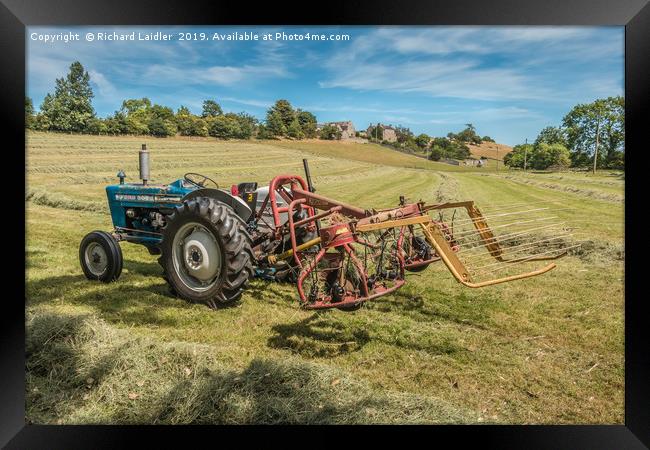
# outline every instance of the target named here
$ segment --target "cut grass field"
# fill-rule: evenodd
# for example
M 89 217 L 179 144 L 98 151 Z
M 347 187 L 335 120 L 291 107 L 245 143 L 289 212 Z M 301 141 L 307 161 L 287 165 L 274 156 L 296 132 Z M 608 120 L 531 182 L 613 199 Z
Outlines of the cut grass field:
M 229 141 L 79 136 L 29 133 L 27 153 L 27 420 L 43 423 L 623 423 L 624 380 L 623 289 L 623 179 L 617 174 L 527 174 L 461 170 L 367 144 L 273 141 Z M 364 207 L 394 207 L 401 193 L 414 200 L 474 199 L 485 212 L 493 205 L 547 201 L 562 202 L 561 219 L 580 228 L 584 250 L 559 261 L 558 268 L 543 276 L 477 290 L 461 287 L 440 263 L 408 278 L 407 285 L 396 293 L 370 302 L 354 314 L 335 310 L 318 313 L 298 309 L 294 286 L 254 280 L 238 306 L 215 311 L 170 296 L 155 257 L 139 246 L 123 244 L 124 270 L 120 280 L 110 284 L 92 283 L 83 277 L 78 261 L 78 244 L 87 231 L 111 229 L 104 187 L 115 182 L 116 171 L 123 168 L 132 181 L 137 181 L 137 149 L 144 140 L 150 145 L 154 182 L 168 182 L 191 171 L 209 174 L 223 186 L 243 181 L 266 183 L 277 173 L 302 173 L 302 158 L 308 157 L 318 192 Z

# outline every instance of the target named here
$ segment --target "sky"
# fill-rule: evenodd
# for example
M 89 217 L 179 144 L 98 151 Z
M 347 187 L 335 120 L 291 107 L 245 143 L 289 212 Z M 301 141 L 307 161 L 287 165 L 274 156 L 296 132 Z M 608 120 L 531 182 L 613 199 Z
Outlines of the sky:
M 357 130 L 366 129 L 371 122 L 407 126 L 414 132 L 440 136 L 463 129 L 470 122 L 480 135 L 489 135 L 498 142 L 511 145 L 533 140 L 544 126 L 559 126 L 563 117 L 574 105 L 609 96 L 624 96 L 624 27 L 573 27 L 503 26 L 499 27 L 439 26 L 377 27 L 355 26 L 325 27 L 29 27 L 27 34 L 27 95 L 31 97 L 37 111 L 47 92 L 54 92 L 55 79 L 65 76 L 72 61 L 79 60 L 88 71 L 94 94 L 93 105 L 100 118 L 119 110 L 124 99 L 148 97 L 153 102 L 177 109 L 181 104 L 198 114 L 204 99 L 215 99 L 226 112 L 246 112 L 261 119 L 275 100 L 285 98 L 295 106 L 315 113 L 319 122 L 352 120 Z M 134 35 L 135 41 L 99 40 L 98 33 L 106 33 L 109 37 Z M 157 32 L 172 36 L 166 41 L 138 40 Z M 235 33 L 258 35 L 258 40 L 226 40 Z M 304 39 L 306 33 L 324 35 L 326 40 Z M 200 40 L 179 40 L 186 32 Z M 79 35 L 79 40 L 63 40 L 71 34 Z M 302 34 L 302 40 L 290 38 Z M 92 33 L 92 42 L 85 38 Z

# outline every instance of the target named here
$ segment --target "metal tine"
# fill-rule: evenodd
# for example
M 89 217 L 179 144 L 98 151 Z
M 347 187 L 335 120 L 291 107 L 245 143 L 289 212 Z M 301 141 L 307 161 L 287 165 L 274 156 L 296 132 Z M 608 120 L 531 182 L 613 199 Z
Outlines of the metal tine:
M 572 237 L 572 234 L 566 234 L 564 235 L 556 236 L 548 238 L 542 239 L 532 242 L 528 242 L 509 247 L 504 247 L 501 256 L 511 256 L 524 250 L 528 250 L 536 246 L 541 243 L 548 242 L 558 239 Z M 474 264 L 480 261 L 494 259 L 492 255 L 488 254 L 486 255 L 478 255 L 474 257 L 473 255 L 469 255 L 466 259 L 470 264 Z M 518 250 L 512 250 L 517 248 L 519 248 Z
M 465 250 L 461 250 L 457 253 L 462 253 L 462 252 L 480 248 L 486 246 L 512 239 L 512 238 L 528 234 L 532 231 L 535 231 L 550 228 L 554 226 L 562 225 L 562 223 L 557 223 L 533 228 L 524 231 L 513 233 L 508 234 L 484 240 L 485 241 L 490 241 L 479 245 L 471 247 Z
M 551 241 L 561 238 L 567 238 L 572 236 L 570 235 L 563 235 L 551 238 L 536 236 L 532 234 L 529 234 L 522 237 L 532 239 L 513 246 L 500 247 L 501 252 L 499 256 L 507 257 L 512 253 L 518 252 L 520 250 L 513 250 L 518 248 L 533 249 L 544 242 Z M 461 250 L 457 253 L 461 259 L 471 264 L 475 264 L 482 260 L 487 260 L 496 259 L 488 249 L 486 254 L 482 251 L 476 252 L 465 252 Z M 474 247 L 473 250 L 480 249 L 478 250 L 483 250 L 485 246 Z
M 492 219 L 498 217 L 513 216 L 511 215 L 526 214 L 541 211 L 545 211 L 554 212 L 566 210 L 574 210 L 574 208 L 563 208 L 550 210 L 549 208 L 538 208 L 536 209 L 528 210 L 512 212 L 499 214 L 489 215 L 484 215 L 480 217 L 475 218 L 471 218 L 454 221 L 454 225 L 458 223 L 469 223 L 477 221 L 483 219 Z
M 558 232 L 564 232 L 573 231 L 562 222 L 554 222 L 549 224 L 545 224 L 531 228 L 525 228 L 521 227 L 515 228 L 506 228 L 507 233 L 493 235 L 493 237 L 488 238 L 484 238 L 481 236 L 479 231 L 473 231 L 459 238 L 454 238 L 455 242 L 462 246 L 465 245 L 470 249 L 478 246 L 478 241 L 482 241 L 482 245 L 490 245 L 513 238 L 529 234 L 534 231 L 551 229 L 556 228 Z
M 546 204 L 551 205 L 543 209 L 547 209 L 555 204 L 562 204 L 561 201 L 541 201 L 539 202 L 523 203 L 517 204 L 513 204 L 508 206 L 498 207 L 491 205 L 485 206 L 477 205 L 481 211 L 485 213 L 483 217 L 494 216 L 496 215 L 493 213 L 506 212 L 513 209 L 533 205 L 541 205 Z M 429 211 L 444 211 L 460 209 L 461 211 L 465 211 L 465 206 L 457 206 L 455 207 Z
M 490 219 L 490 223 L 505 220 L 509 219 L 502 219 L 505 217 L 520 215 L 530 215 L 541 214 L 541 212 L 545 212 L 553 214 L 563 211 L 575 211 L 575 208 L 569 207 L 560 208 L 556 207 L 542 207 L 544 208 L 539 208 L 528 210 L 501 212 L 494 214 L 486 214 L 481 217 L 486 219 Z M 477 220 L 469 217 L 466 219 L 461 219 L 467 222 L 471 222 L 473 220 Z M 482 219 L 480 217 L 476 219 Z
M 489 204 L 479 205 L 480 210 L 489 210 L 493 208 L 498 208 L 499 210 L 504 209 L 510 209 L 522 206 L 535 205 L 543 204 L 548 203 L 561 203 L 565 200 L 541 200 L 543 201 L 527 202 L 517 203 L 505 204 L 507 203 L 501 204 Z
M 497 229 L 514 225 L 519 225 L 539 221 L 554 219 L 560 218 L 556 216 L 550 216 L 548 217 L 534 219 L 523 221 L 512 222 L 507 224 L 503 224 L 496 226 L 491 226 L 490 229 L 491 230 Z M 453 235 L 454 238 L 468 234 L 477 233 L 479 232 L 473 226 L 466 231 L 463 231 L 459 233 L 454 232 Z
M 564 234 L 554 235 L 555 236 L 529 234 L 528 236 L 536 238 L 534 240 L 530 240 L 514 245 L 501 247 L 501 255 L 508 255 L 514 249 L 525 247 L 533 247 L 541 243 L 561 239 L 569 238 L 575 236 L 569 232 L 565 232 Z M 466 259 L 473 261 L 483 258 L 494 258 L 490 254 L 486 255 L 479 253 L 466 254 Z M 461 249 L 458 253 L 462 253 Z
M 541 253 L 532 254 L 532 255 L 524 259 L 519 260 L 515 263 L 500 262 L 496 263 L 475 268 L 472 269 L 478 271 L 482 269 L 490 268 L 490 271 L 500 270 L 506 267 L 511 267 L 515 264 L 522 263 L 540 256 L 559 251 L 566 251 L 575 248 L 580 247 L 582 244 L 579 243 L 568 247 L 563 247 L 556 249 L 554 249 Z

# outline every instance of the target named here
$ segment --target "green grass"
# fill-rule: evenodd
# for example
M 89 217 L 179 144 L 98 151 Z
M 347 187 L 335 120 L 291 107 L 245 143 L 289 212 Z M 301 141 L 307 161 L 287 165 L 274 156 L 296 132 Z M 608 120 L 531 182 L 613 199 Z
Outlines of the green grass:
M 27 209 L 27 419 L 36 423 L 595 423 L 623 423 L 623 202 L 623 180 L 616 175 L 488 173 L 477 170 L 438 170 L 439 164 L 366 144 L 350 144 L 274 141 L 264 142 L 145 138 L 151 151 L 154 181 L 167 182 L 191 170 L 208 174 L 225 186 L 242 181 L 268 182 L 275 173 L 302 172 L 302 157 L 308 157 L 318 192 L 365 207 L 394 207 L 401 193 L 414 200 L 474 199 L 485 212 L 499 204 L 554 201 L 566 206 L 561 219 L 576 225 L 587 244 L 585 252 L 559 260 L 558 268 L 543 276 L 478 290 L 463 288 L 441 264 L 409 276 L 407 285 L 393 295 L 379 298 L 353 314 L 333 310 L 316 314 L 298 308 L 294 286 L 254 280 L 238 306 L 215 311 L 170 296 L 155 258 L 140 247 L 124 243 L 124 270 L 119 282 L 106 285 L 86 281 L 78 265 L 78 245 L 84 234 L 95 229 L 111 229 L 104 189 L 122 167 L 133 181 L 137 178 L 137 151 L 144 138 L 76 136 L 30 132 L 27 152 L 28 200 Z M 557 187 L 576 186 L 576 191 Z

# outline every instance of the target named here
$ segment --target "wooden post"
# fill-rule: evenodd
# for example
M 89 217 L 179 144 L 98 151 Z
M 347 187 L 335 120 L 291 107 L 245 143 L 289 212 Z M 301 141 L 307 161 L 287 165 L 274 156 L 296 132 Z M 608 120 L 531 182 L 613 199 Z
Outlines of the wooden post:
M 593 172 L 594 176 L 596 174 L 597 164 L 598 151 L 599 143 L 599 132 L 600 118 L 600 114 L 597 119 L 596 137 L 595 148 L 594 157 Z
M 498 157 L 499 153 L 499 147 L 500 146 L 496 145 L 496 171 L 498 174 L 499 168 L 499 161 Z
M 524 164 L 524 172 L 526 172 L 527 168 L 527 137 L 525 140 L 525 147 Z

